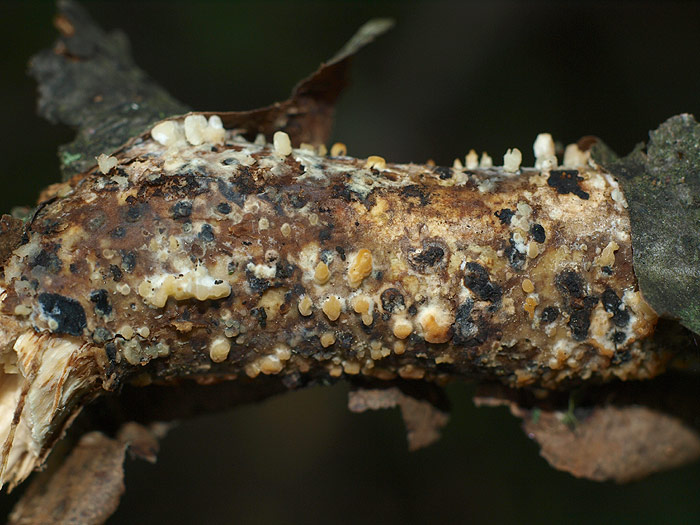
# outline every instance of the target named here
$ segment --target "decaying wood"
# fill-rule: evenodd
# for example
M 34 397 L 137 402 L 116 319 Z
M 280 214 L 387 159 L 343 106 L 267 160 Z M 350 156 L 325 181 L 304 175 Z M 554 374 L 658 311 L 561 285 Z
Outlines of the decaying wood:
M 657 376 L 669 370 L 690 370 L 698 364 L 681 326 L 661 320 L 642 294 L 632 260 L 637 237 L 627 209 L 640 209 L 614 177 L 620 165 L 586 140 L 571 146 L 561 168 L 549 136 L 538 137 L 536 167 L 521 167 L 517 152 L 509 152 L 501 166 L 467 157 L 466 168 L 392 164 L 379 157 L 352 159 L 341 144 L 326 150 L 334 103 L 345 84 L 349 57 L 390 25 L 384 20 L 367 25 L 341 52 L 295 88 L 289 100 L 252 112 L 195 112 L 169 118 L 184 109 L 134 67 L 120 37 L 107 37 L 71 2 L 62 2 L 61 37 L 55 49 L 36 58 L 32 67 L 42 86 L 42 113 L 63 121 L 67 100 L 85 111 L 68 122 L 80 127 L 79 141 L 70 145 L 66 180 L 43 191 L 41 204 L 23 225 L 3 218 L 0 318 L 2 482 L 14 486 L 41 464 L 74 417 L 90 402 L 102 396 L 101 408 L 120 403 L 126 418 L 148 423 L 220 409 L 288 390 L 345 379 L 356 385 L 349 402 L 352 410 L 401 406 L 412 449 L 432 442 L 446 422 L 443 399 L 433 391 L 450 381 L 467 379 L 492 385 L 476 399 L 483 404 L 508 403 L 554 466 L 591 479 L 626 481 L 694 459 L 700 452 L 694 405 L 679 416 L 670 405 L 639 407 L 661 389 Z M 50 483 L 59 483 L 87 459 L 83 450 L 100 441 L 115 470 L 103 508 L 110 511 L 120 492 L 124 442 L 90 433 Z M 19 524 L 41 498 L 57 498 L 52 490 L 32 489 L 16 513 Z M 101 84 L 97 73 L 118 64 L 119 83 Z M 586 403 L 566 411 L 571 394 L 587 392 Z M 665 446 L 647 446 L 661 424 Z M 65 95 L 85 75 L 91 88 Z M 624 407 L 611 401 L 619 391 L 628 392 Z M 682 116 L 683 124 L 695 130 L 693 117 Z M 128 106 L 137 118 L 126 118 L 120 109 Z

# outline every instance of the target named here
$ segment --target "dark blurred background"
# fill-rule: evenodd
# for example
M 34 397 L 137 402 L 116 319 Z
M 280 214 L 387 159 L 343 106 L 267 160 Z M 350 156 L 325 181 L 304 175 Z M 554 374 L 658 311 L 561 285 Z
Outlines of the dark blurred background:
M 700 113 L 700 4 L 688 2 L 483 2 L 324 2 L 138 2 L 88 2 L 88 9 L 106 29 L 122 28 L 130 37 L 136 62 L 175 96 L 198 110 L 252 109 L 286 97 L 293 85 L 334 53 L 365 20 L 378 15 L 395 17 L 398 26 L 356 57 L 352 85 L 339 103 L 334 138 L 346 142 L 352 156 L 379 154 L 391 161 L 422 162 L 429 158 L 448 165 L 472 148 L 488 151 L 499 164 L 506 148 L 520 147 L 526 164 L 532 164 L 531 144 L 538 132 L 547 131 L 564 144 L 587 134 L 599 135 L 618 153 L 626 153 L 664 119 L 680 112 Z M 428 449 L 408 454 L 401 419 L 395 410 L 353 416 L 345 408 L 345 386 L 297 392 L 229 413 L 181 423 L 164 441 L 157 465 L 127 462 L 125 498 L 110 523 L 304 524 L 317 523 L 700 523 L 700 463 L 625 486 L 587 482 L 550 469 L 505 409 L 474 409 L 469 386 L 457 384 L 447 389 L 455 410 L 442 440 Z M 0 4 L 1 79 L 0 84 L 0 211 L 33 202 L 40 188 L 58 179 L 56 146 L 73 138 L 69 128 L 51 125 L 35 116 L 35 83 L 24 74 L 29 56 L 54 41 L 52 2 L 4 2 Z M 21 491 L 0 496 L 3 517 Z

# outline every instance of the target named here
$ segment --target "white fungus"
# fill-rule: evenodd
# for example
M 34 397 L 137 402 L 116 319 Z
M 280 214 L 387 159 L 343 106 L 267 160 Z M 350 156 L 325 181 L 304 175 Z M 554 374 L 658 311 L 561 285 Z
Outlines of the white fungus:
M 580 150 L 577 144 L 573 143 L 568 145 L 565 149 L 563 161 L 563 166 L 571 168 L 578 168 L 585 167 L 588 163 L 588 161 L 591 153 Z
M 507 172 L 514 173 L 518 171 L 520 167 L 522 160 L 522 154 L 519 149 L 515 148 L 511 149 L 508 149 L 506 153 L 503 158 L 503 169 Z
M 466 168 L 469 169 L 475 169 L 479 167 L 478 155 L 474 149 L 471 149 L 465 158 Z
M 118 165 L 118 159 L 112 156 L 108 156 L 103 153 L 99 155 L 96 159 L 98 163 L 98 167 L 101 173 L 105 175 L 109 173 L 112 169 Z
M 533 145 L 533 149 L 536 161 L 535 162 L 535 168 L 538 169 L 548 170 L 557 166 L 557 161 L 554 142 L 550 133 L 539 133 Z
M 282 131 L 276 131 L 273 136 L 273 142 L 276 153 L 285 156 L 291 154 L 292 148 L 290 138 L 288 134 Z
M 480 168 L 484 169 L 493 167 L 493 161 L 491 157 L 485 152 L 482 152 L 482 154 L 479 165 Z
M 152 138 L 159 143 L 165 146 L 173 146 L 183 138 L 184 138 L 180 124 L 175 121 L 169 120 L 158 124 L 152 128 L 151 133 Z

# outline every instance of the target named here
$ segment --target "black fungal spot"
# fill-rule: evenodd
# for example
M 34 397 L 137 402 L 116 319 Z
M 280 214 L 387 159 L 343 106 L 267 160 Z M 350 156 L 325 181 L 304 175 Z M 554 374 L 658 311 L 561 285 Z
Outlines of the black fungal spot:
M 335 249 L 336 251 L 339 255 L 342 261 L 345 261 L 346 259 L 346 254 L 344 248 L 340 246 L 336 246 Z
M 94 290 L 96 291 L 91 292 L 90 297 L 90 301 L 95 304 L 95 311 L 99 314 L 107 316 L 112 312 L 112 307 L 109 301 L 109 295 L 107 289 Z
M 185 219 L 191 216 L 192 210 L 192 203 L 187 201 L 180 201 L 171 207 L 171 211 L 174 219 Z
M 226 202 L 222 202 L 218 204 L 216 210 L 220 213 L 224 215 L 229 214 L 232 210 L 231 206 L 227 203 Z
M 417 315 L 417 308 L 415 304 L 411 304 L 413 305 L 409 306 L 408 310 L 407 310 L 410 315 L 413 316 Z
M 320 257 L 321 261 L 328 265 L 330 265 L 332 261 L 334 256 L 332 251 L 330 250 L 323 250 L 320 255 Z
M 342 331 L 337 333 L 336 337 L 336 341 L 342 349 L 347 350 L 351 348 L 354 340 L 354 337 L 352 333 L 347 331 Z
M 453 343 L 461 345 L 474 338 L 474 337 L 478 332 L 478 327 L 473 321 L 471 315 L 473 307 L 473 300 L 467 299 L 464 303 L 459 306 L 457 310 L 455 320 L 452 327 L 453 331 Z
M 301 193 L 297 193 L 289 196 L 289 201 L 293 208 L 298 209 L 303 208 L 309 200 Z
M 266 328 L 266 323 L 267 315 L 264 307 L 258 307 L 260 308 L 255 308 L 251 310 L 251 315 L 256 318 L 261 328 Z
M 434 172 L 440 176 L 438 177 L 442 180 L 446 180 L 452 178 L 453 174 L 452 173 L 452 169 L 448 167 L 437 166 L 434 168 Z
M 512 209 L 504 208 L 495 212 L 495 216 L 499 218 L 500 222 L 505 225 L 509 225 L 511 220 L 515 213 Z
M 120 226 L 110 232 L 111 237 L 116 238 L 122 238 L 125 236 L 126 232 L 125 228 Z
M 248 271 L 246 273 L 247 281 L 252 291 L 256 293 L 262 293 L 268 289 L 270 285 L 269 281 L 265 279 L 256 277 L 252 272 Z
M 236 163 L 237 162 L 235 158 L 227 158 L 222 161 L 222 164 L 228 166 Z
M 138 221 L 142 213 L 140 204 L 132 204 L 127 207 L 124 217 L 125 221 L 131 223 Z
M 114 363 L 116 360 L 116 356 L 117 352 L 116 345 L 112 342 L 110 342 L 105 345 L 105 349 L 107 357 L 110 362 L 110 363 Z
M 331 238 L 332 232 L 332 228 L 326 227 L 327 228 L 322 228 L 319 233 L 319 238 L 321 242 L 327 241 Z
M 134 270 L 136 263 L 136 254 L 133 252 L 129 252 L 122 255 L 122 263 L 121 267 L 125 272 L 130 273 Z
M 71 263 L 69 266 L 69 271 L 73 274 L 77 273 L 79 269 L 78 270 L 78 265 L 75 263 Z
M 59 257 L 54 253 L 57 247 L 54 247 L 52 252 L 45 249 L 42 249 L 33 259 L 30 263 L 30 267 L 40 266 L 46 269 L 50 273 L 56 274 L 62 269 L 63 264 Z
M 630 313 L 625 309 L 619 309 L 623 302 L 611 288 L 606 288 L 602 295 L 602 302 L 606 311 L 613 314 L 612 320 L 616 327 L 623 327 L 627 325 L 630 319 Z
M 423 188 L 419 185 L 415 184 L 402 187 L 400 191 L 401 195 L 407 198 L 417 198 L 419 201 L 421 206 L 425 206 L 430 203 L 430 194 L 425 192 Z
M 331 188 L 331 198 L 343 200 L 347 202 L 351 202 L 357 199 L 353 192 L 343 183 L 335 183 Z
M 106 220 L 105 215 L 101 213 L 88 220 L 85 225 L 86 230 L 93 232 L 97 231 L 105 224 Z
M 557 319 L 559 315 L 559 310 L 555 307 L 552 306 L 545 308 L 542 312 L 540 317 L 541 323 L 548 324 L 552 323 Z
M 410 255 L 409 258 L 414 267 L 431 267 L 437 264 L 444 256 L 444 249 L 438 246 L 430 246 L 418 252 Z
M 556 276 L 555 281 L 556 287 L 562 292 L 576 298 L 582 298 L 585 294 L 585 282 L 579 274 L 570 270 L 565 270 Z
M 509 241 L 509 245 L 503 250 L 506 256 L 511 267 L 516 270 L 522 270 L 525 264 L 526 256 L 515 248 L 515 244 L 516 244 L 511 234 Z
M 624 343 L 627 337 L 625 333 L 619 331 L 615 331 L 612 337 L 613 342 L 616 344 L 620 344 Z
M 77 300 L 57 294 L 49 293 L 41 293 L 38 298 L 39 303 L 43 315 L 55 321 L 58 325 L 51 331 L 55 333 L 63 333 L 75 336 L 81 335 L 86 325 L 86 317 L 85 312 L 82 306 Z
M 591 310 L 584 308 L 575 309 L 571 312 L 569 321 L 568 323 L 573 339 L 577 341 L 583 341 L 587 338 L 590 325 L 590 320 Z
M 583 181 L 584 179 L 578 175 L 578 170 L 552 170 L 548 178 L 547 183 L 549 186 L 555 188 L 559 194 L 567 194 L 571 193 L 585 200 L 589 199 L 589 194 L 581 189 L 579 186 L 579 182 Z
M 490 282 L 488 271 L 484 267 L 477 263 L 473 262 L 468 262 L 465 268 L 464 283 L 465 287 L 469 288 L 476 296 L 479 300 L 493 302 L 498 302 L 502 296 L 502 290 L 500 286 Z
M 121 270 L 118 266 L 112 264 L 109 268 L 112 275 L 113 281 L 118 282 L 122 280 L 123 274 Z
M 291 278 L 296 268 L 296 266 L 286 261 L 278 261 L 276 265 L 276 277 L 282 279 L 286 279 Z
M 602 273 L 603 273 L 609 276 L 613 275 L 613 269 L 609 266 L 603 266 L 602 269 Z
M 109 340 L 113 336 L 108 330 L 103 327 L 96 327 L 92 335 L 93 341 L 98 344 L 102 344 Z
M 198 238 L 205 242 L 210 242 L 214 241 L 215 237 L 212 226 L 209 224 L 203 224 L 199 233 Z
M 544 243 L 546 239 L 546 234 L 544 228 L 539 224 L 533 224 L 530 229 L 530 232 L 534 240 L 539 243 Z
M 398 289 L 394 288 L 388 288 L 381 293 L 380 297 L 382 305 L 383 310 L 387 312 L 394 312 L 404 308 L 405 304 L 404 297 Z

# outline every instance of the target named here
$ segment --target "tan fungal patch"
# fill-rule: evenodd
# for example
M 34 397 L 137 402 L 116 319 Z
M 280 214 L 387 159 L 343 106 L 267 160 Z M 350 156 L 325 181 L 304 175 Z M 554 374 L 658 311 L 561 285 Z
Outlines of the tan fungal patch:
M 327 264 L 324 262 L 319 262 L 316 267 L 314 271 L 314 279 L 318 285 L 322 285 L 326 284 L 330 278 L 330 271 Z
M 418 380 L 422 379 L 425 375 L 425 369 L 417 367 L 411 364 L 407 364 L 399 368 L 399 376 L 403 379 Z
M 392 330 L 395 337 L 399 339 L 406 339 L 413 331 L 413 325 L 410 320 L 400 317 L 395 319 Z
M 536 308 L 539 303 L 539 299 L 535 296 L 531 295 L 525 299 L 524 307 L 523 305 L 524 310 L 528 313 L 530 319 L 534 319 L 534 313 Z
M 530 293 L 534 291 L 534 285 L 532 281 L 527 278 L 523 280 L 522 285 L 521 285 L 524 292 L 529 294 Z
M 258 224 L 258 230 L 261 231 L 267 230 L 270 226 L 269 219 L 265 217 L 263 217 L 259 219 Z
M 493 159 L 486 153 L 488 152 L 482 152 L 482 156 L 481 156 L 479 164 L 479 168 L 484 169 L 492 168 L 493 166 Z
M 601 267 L 606 266 L 613 267 L 615 263 L 615 252 L 619 249 L 619 245 L 615 242 L 611 240 L 602 251 L 600 255 L 594 259 L 594 264 Z
M 138 288 L 138 293 L 151 305 L 160 308 L 164 307 L 169 297 L 179 300 L 194 299 L 201 301 L 226 297 L 231 294 L 231 287 L 229 283 L 213 277 L 202 267 L 198 267 L 197 269 L 176 275 L 164 275 L 152 277 L 141 283 Z
M 311 315 L 313 303 L 309 296 L 304 295 L 300 297 L 298 304 L 298 309 L 299 313 L 303 316 L 307 316 Z
M 366 249 L 360 249 L 349 266 L 347 277 L 348 277 L 348 282 L 352 288 L 358 288 L 362 282 L 372 271 L 372 263 L 373 261 L 371 252 Z
M 399 355 L 400 355 L 404 354 L 406 349 L 406 345 L 404 341 L 399 340 L 395 342 L 393 346 L 393 350 L 394 354 Z
M 430 343 L 445 343 L 451 338 L 450 328 L 454 320 L 453 316 L 446 311 L 437 307 L 432 306 L 422 309 L 418 316 L 418 321 L 422 329 L 424 339 Z
M 344 143 L 340 142 L 337 142 L 332 145 L 330 152 L 331 157 L 346 156 L 347 154 L 347 147 Z
M 336 341 L 336 337 L 334 333 L 332 332 L 325 332 L 319 337 L 322 347 L 326 348 L 333 345 Z
M 351 375 L 356 375 L 360 373 L 361 369 L 360 363 L 356 361 L 343 361 L 343 370 L 346 374 Z
M 185 138 L 184 131 L 179 123 L 172 120 L 159 123 L 151 129 L 151 134 L 152 138 L 161 145 L 168 146 L 173 146 Z
M 224 337 L 218 337 L 213 340 L 210 345 L 209 352 L 210 357 L 213 362 L 218 363 L 224 362 L 227 358 L 229 354 L 231 346 L 229 340 Z
M 386 167 L 386 162 L 384 158 L 380 156 L 369 156 L 364 166 L 365 169 L 371 169 L 384 170 Z
M 283 223 L 280 228 L 280 231 L 284 237 L 289 237 L 291 234 L 291 226 L 287 223 Z
M 322 306 L 322 310 L 330 321 L 336 321 L 339 317 L 342 310 L 342 305 L 338 297 L 334 295 L 330 295 L 324 302 Z

